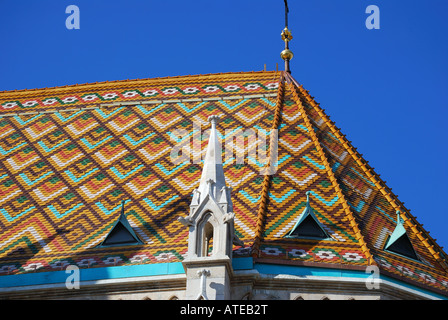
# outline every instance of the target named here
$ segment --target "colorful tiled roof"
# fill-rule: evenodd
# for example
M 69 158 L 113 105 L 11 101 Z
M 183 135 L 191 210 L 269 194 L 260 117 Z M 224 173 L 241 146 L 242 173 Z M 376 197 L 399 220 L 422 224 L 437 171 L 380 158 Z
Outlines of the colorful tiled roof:
M 239 165 L 232 156 L 223 160 L 227 183 L 232 189 L 236 233 L 247 245 L 243 248 L 235 247 L 234 256 L 252 255 L 256 259 L 273 263 L 306 264 L 359 268 L 376 263 L 384 273 L 446 294 L 448 287 L 446 255 L 361 156 L 303 87 L 284 72 L 250 72 L 108 82 L 42 89 L 0 92 L 0 275 L 59 270 L 71 263 L 83 268 L 129 264 L 142 264 L 181 261 L 186 253 L 188 231 L 176 218 L 187 215 L 193 189 L 198 186 L 202 168 L 198 155 L 190 151 L 190 158 L 172 162 L 172 149 L 199 141 L 203 155 L 207 144 L 207 117 L 220 114 L 219 130 L 223 139 L 232 139 L 234 134 L 250 129 L 266 133 L 278 129 L 278 166 L 275 175 L 262 175 L 265 163 L 248 157 Z M 315 215 L 332 239 L 321 240 L 285 238 L 306 206 L 306 191 Z M 98 246 L 120 216 L 121 200 L 125 200 L 126 218 L 144 244 L 109 248 Z M 388 236 L 394 231 L 397 209 L 401 214 L 407 233 L 420 261 L 413 260 L 383 250 Z M 246 149 L 253 150 L 258 144 L 246 143 Z M 184 138 L 176 134 L 179 129 L 188 133 Z

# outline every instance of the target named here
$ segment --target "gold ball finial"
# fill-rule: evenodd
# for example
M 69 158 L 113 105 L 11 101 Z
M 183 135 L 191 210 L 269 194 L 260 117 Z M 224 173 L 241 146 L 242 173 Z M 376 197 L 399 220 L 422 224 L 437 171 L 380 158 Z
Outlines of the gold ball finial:
M 282 31 L 281 35 L 282 39 L 285 43 L 285 49 L 281 52 L 280 56 L 285 62 L 285 72 L 291 73 L 290 66 L 290 61 L 293 57 L 293 54 L 291 50 L 289 50 L 289 43 L 293 38 L 291 32 L 288 28 L 288 16 L 289 10 L 287 0 L 284 0 L 285 6 L 285 27 Z
M 291 60 L 293 57 L 293 52 L 291 50 L 287 49 L 286 49 L 282 51 L 280 55 L 283 60 Z
M 285 43 L 285 48 L 281 53 L 280 55 L 283 60 L 291 60 L 293 57 L 293 53 L 290 49 L 289 51 L 289 46 L 288 44 L 293 38 L 290 30 L 286 27 L 284 28 L 281 34 L 282 39 Z

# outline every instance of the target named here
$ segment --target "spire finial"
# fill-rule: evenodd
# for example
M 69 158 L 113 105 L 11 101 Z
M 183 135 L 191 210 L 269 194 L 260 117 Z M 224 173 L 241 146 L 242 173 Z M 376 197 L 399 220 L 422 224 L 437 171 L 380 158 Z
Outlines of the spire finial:
M 121 203 L 122 206 L 121 211 L 121 215 L 124 215 L 124 206 L 126 201 L 124 200 L 122 200 Z
M 212 126 L 212 128 L 216 127 L 216 124 L 219 122 L 220 118 L 218 115 L 212 115 L 208 117 L 208 122 L 210 122 Z
M 396 211 L 397 217 L 397 225 L 401 224 L 402 222 L 402 220 L 400 216 L 400 211 L 398 210 Z
M 212 188 L 214 196 L 216 196 L 216 190 L 221 190 L 222 187 L 226 185 L 223 168 L 222 161 L 222 152 L 221 143 L 219 139 L 217 130 L 216 125 L 220 117 L 217 115 L 213 115 L 208 117 L 208 121 L 211 123 L 211 127 L 209 139 L 202 173 L 198 190 L 202 197 L 208 194 Z M 209 183 L 210 179 L 213 184 Z
M 309 197 L 311 193 L 312 192 L 308 191 L 306 192 L 307 200 L 308 205 L 309 203 Z
M 293 54 L 291 50 L 289 50 L 289 41 L 291 41 L 293 37 L 289 29 L 288 28 L 288 16 L 289 10 L 287 0 L 284 0 L 285 6 L 285 27 L 281 34 L 282 38 L 282 39 L 285 43 L 285 49 L 281 52 L 280 56 L 285 62 L 285 71 L 289 73 L 291 73 L 290 67 L 289 64 L 290 60 L 293 58 Z

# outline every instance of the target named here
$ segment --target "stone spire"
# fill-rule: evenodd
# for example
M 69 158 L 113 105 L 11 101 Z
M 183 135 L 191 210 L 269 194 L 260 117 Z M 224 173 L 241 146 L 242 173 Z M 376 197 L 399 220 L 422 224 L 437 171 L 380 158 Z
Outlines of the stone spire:
M 226 186 L 222 161 L 222 149 L 216 126 L 219 116 L 209 116 L 208 120 L 211 124 L 210 135 L 201 177 L 198 188 L 193 191 L 193 195 L 190 207 L 190 214 L 186 217 L 179 217 L 178 220 L 183 224 L 190 227 L 189 253 L 189 257 L 203 257 L 207 255 L 210 239 L 213 238 L 213 255 L 222 256 L 227 256 L 231 259 L 232 245 L 234 242 L 242 246 L 242 242 L 234 234 L 233 220 L 234 216 L 231 198 L 231 188 Z
M 194 190 L 189 214 L 186 218 L 180 216 L 177 220 L 189 228 L 188 252 L 182 263 L 187 275 L 187 282 L 186 299 L 230 299 L 230 281 L 233 276 L 232 259 L 232 244 L 244 245 L 234 233 L 234 215 L 232 211 L 231 190 L 226 185 L 222 161 L 222 150 L 216 127 L 218 116 L 210 116 L 208 120 L 211 124 L 211 130 L 202 173 L 198 188 Z M 213 283 L 214 287 L 209 284 Z
M 208 120 L 211 124 L 211 128 L 207 150 L 199 186 L 197 190 L 203 200 L 208 193 L 217 201 L 219 201 L 222 194 L 222 188 L 226 186 L 222 161 L 222 149 L 220 140 L 217 134 L 216 125 L 219 120 L 219 116 L 213 115 L 208 118 Z

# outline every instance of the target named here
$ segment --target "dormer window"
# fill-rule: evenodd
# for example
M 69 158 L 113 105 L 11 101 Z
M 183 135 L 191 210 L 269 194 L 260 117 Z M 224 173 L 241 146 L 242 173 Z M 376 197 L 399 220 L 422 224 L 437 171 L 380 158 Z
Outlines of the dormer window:
M 324 229 L 322 225 L 316 217 L 312 208 L 310 205 L 309 199 L 310 191 L 306 192 L 307 197 L 307 201 L 306 206 L 292 230 L 284 237 L 289 238 L 306 239 L 327 240 L 332 238 L 329 235 Z
M 126 218 L 124 212 L 124 205 L 125 201 L 122 201 L 122 208 L 121 213 L 117 221 L 113 225 L 111 230 L 99 246 L 100 247 L 122 246 L 133 245 L 139 245 L 143 244 L 143 243 L 136 234 Z
M 400 217 L 400 213 L 401 212 L 397 211 L 397 225 L 393 232 L 389 237 L 384 248 L 384 250 L 409 258 L 416 260 L 420 260 L 417 255 L 403 225 L 403 221 Z

